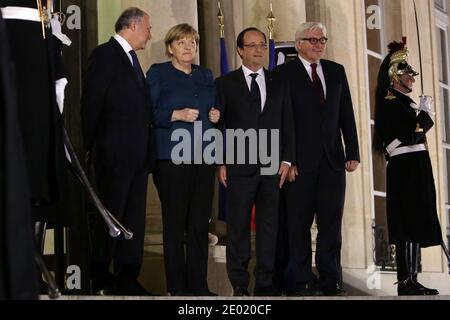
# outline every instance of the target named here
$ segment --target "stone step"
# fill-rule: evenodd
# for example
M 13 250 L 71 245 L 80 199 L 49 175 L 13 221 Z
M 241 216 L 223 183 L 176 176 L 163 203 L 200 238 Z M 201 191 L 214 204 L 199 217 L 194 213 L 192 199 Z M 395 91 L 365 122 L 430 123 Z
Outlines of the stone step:
M 153 233 L 157 234 L 158 233 L 162 233 L 162 220 L 160 215 L 151 215 L 147 214 L 146 219 L 146 225 L 145 229 L 146 233 Z
M 400 297 L 396 296 L 376 297 L 360 296 L 330 297 L 233 297 L 229 296 L 209 297 L 181 297 L 159 296 L 146 297 L 126 296 L 85 296 L 65 295 L 55 300 L 194 300 L 210 300 L 217 301 L 215 300 L 224 301 L 229 300 L 250 301 L 255 300 L 259 301 L 263 300 L 276 301 L 291 301 L 314 300 L 322 301 L 326 300 L 347 301 L 354 301 L 358 300 L 371 301 L 400 301 L 409 300 L 432 301 L 438 301 L 440 300 L 445 301 L 450 300 L 450 296 L 404 296 Z M 46 296 L 40 296 L 39 300 L 51 300 Z

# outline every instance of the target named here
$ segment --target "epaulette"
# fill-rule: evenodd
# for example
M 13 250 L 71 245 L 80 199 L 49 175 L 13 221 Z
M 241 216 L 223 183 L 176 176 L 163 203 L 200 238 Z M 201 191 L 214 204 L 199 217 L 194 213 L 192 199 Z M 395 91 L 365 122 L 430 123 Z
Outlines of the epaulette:
M 397 99 L 395 95 L 389 90 L 387 92 L 387 97 L 386 95 L 385 100 L 393 100 Z
M 424 129 L 420 127 L 420 125 L 418 122 L 416 125 L 415 133 L 423 133 L 424 131 Z

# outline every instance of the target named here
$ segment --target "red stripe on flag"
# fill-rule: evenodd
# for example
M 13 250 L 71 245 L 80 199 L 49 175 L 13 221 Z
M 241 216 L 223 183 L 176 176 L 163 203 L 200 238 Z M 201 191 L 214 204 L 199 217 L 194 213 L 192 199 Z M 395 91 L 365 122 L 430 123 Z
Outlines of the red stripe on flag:
M 255 215 L 256 212 L 255 205 L 253 205 L 251 215 L 251 230 L 255 231 L 256 230 Z

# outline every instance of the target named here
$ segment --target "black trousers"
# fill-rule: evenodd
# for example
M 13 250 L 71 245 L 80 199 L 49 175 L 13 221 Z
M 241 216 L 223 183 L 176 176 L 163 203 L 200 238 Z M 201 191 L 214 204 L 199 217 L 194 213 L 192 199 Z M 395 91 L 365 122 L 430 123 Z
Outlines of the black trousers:
M 315 260 L 317 269 L 319 273 L 319 285 L 323 287 L 332 286 L 341 282 L 340 260 L 341 240 L 341 227 L 345 196 L 345 171 L 336 171 L 332 168 L 324 155 L 320 164 L 315 171 L 303 172 L 300 167 L 296 181 L 287 185 L 285 190 L 288 215 L 288 222 L 290 257 L 289 270 L 293 272 L 296 284 L 302 284 L 314 282 L 316 277 L 312 273 L 311 227 L 316 214 L 317 220 L 318 233 L 316 241 L 316 253 Z
M 208 289 L 207 281 L 208 247 L 209 243 L 208 239 L 209 221 L 211 215 L 215 176 L 215 167 L 208 165 L 198 165 L 186 164 L 176 165 L 169 161 L 157 161 L 154 179 L 162 206 L 164 253 L 167 291 L 175 295 L 190 293 L 197 295 L 207 293 Z
M 226 255 L 228 276 L 233 287 L 239 286 L 244 288 L 248 287 L 250 278 L 248 268 L 251 257 L 250 225 L 251 221 L 251 212 L 254 202 L 256 211 L 255 219 L 256 229 L 256 266 L 254 271 L 255 279 L 255 288 L 271 287 L 274 270 L 278 225 L 279 176 L 262 176 L 258 174 L 250 177 L 228 177 L 227 200 L 227 248 Z
M 108 273 L 110 262 L 114 261 L 114 272 L 117 277 L 133 280 L 138 278 L 142 262 L 144 242 L 146 210 L 146 199 L 148 179 L 148 174 L 143 165 L 140 169 L 135 169 L 114 165 L 96 165 L 95 171 L 97 186 L 100 198 L 106 207 L 122 224 L 133 232 L 133 239 L 127 240 L 121 235 L 116 238 L 109 237 L 109 230 L 99 214 L 95 214 L 91 228 L 92 230 L 92 273 L 94 278 L 102 276 Z
M 281 291 L 286 291 L 289 287 L 292 282 L 292 277 L 288 268 L 289 264 L 289 237 L 286 205 L 285 198 L 285 188 L 280 190 L 280 195 L 278 213 L 278 231 L 276 247 L 275 267 L 273 279 L 274 286 Z

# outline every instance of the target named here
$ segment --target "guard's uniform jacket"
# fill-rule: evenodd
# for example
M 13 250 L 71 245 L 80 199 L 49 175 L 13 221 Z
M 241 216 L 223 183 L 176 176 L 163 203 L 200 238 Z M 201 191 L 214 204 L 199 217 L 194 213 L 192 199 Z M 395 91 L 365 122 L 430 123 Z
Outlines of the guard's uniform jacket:
M 417 111 L 417 106 L 411 98 L 391 88 L 390 93 L 384 100 L 385 117 L 381 121 L 380 129 L 386 150 L 387 166 L 387 215 L 389 230 L 389 242 L 393 244 L 406 241 L 417 243 L 422 247 L 440 245 L 442 241 L 441 230 L 437 216 L 435 188 L 430 157 L 427 149 L 426 134 L 434 125 L 433 121 L 428 113 L 423 111 Z
M 25 154 L 33 211 L 33 220 L 47 222 L 51 225 L 64 225 L 68 224 L 67 210 L 61 209 L 64 197 L 65 173 L 65 159 L 62 130 L 63 120 L 56 102 L 55 77 L 61 75 L 61 54 L 55 54 L 58 44 L 52 36 L 50 28 L 44 27 L 45 39 L 44 37 L 36 0 L 2 0 L 1 4 L 11 51 L 14 79 L 17 91 L 19 123 L 24 142 Z M 46 6 L 46 1 L 42 0 L 42 6 Z

